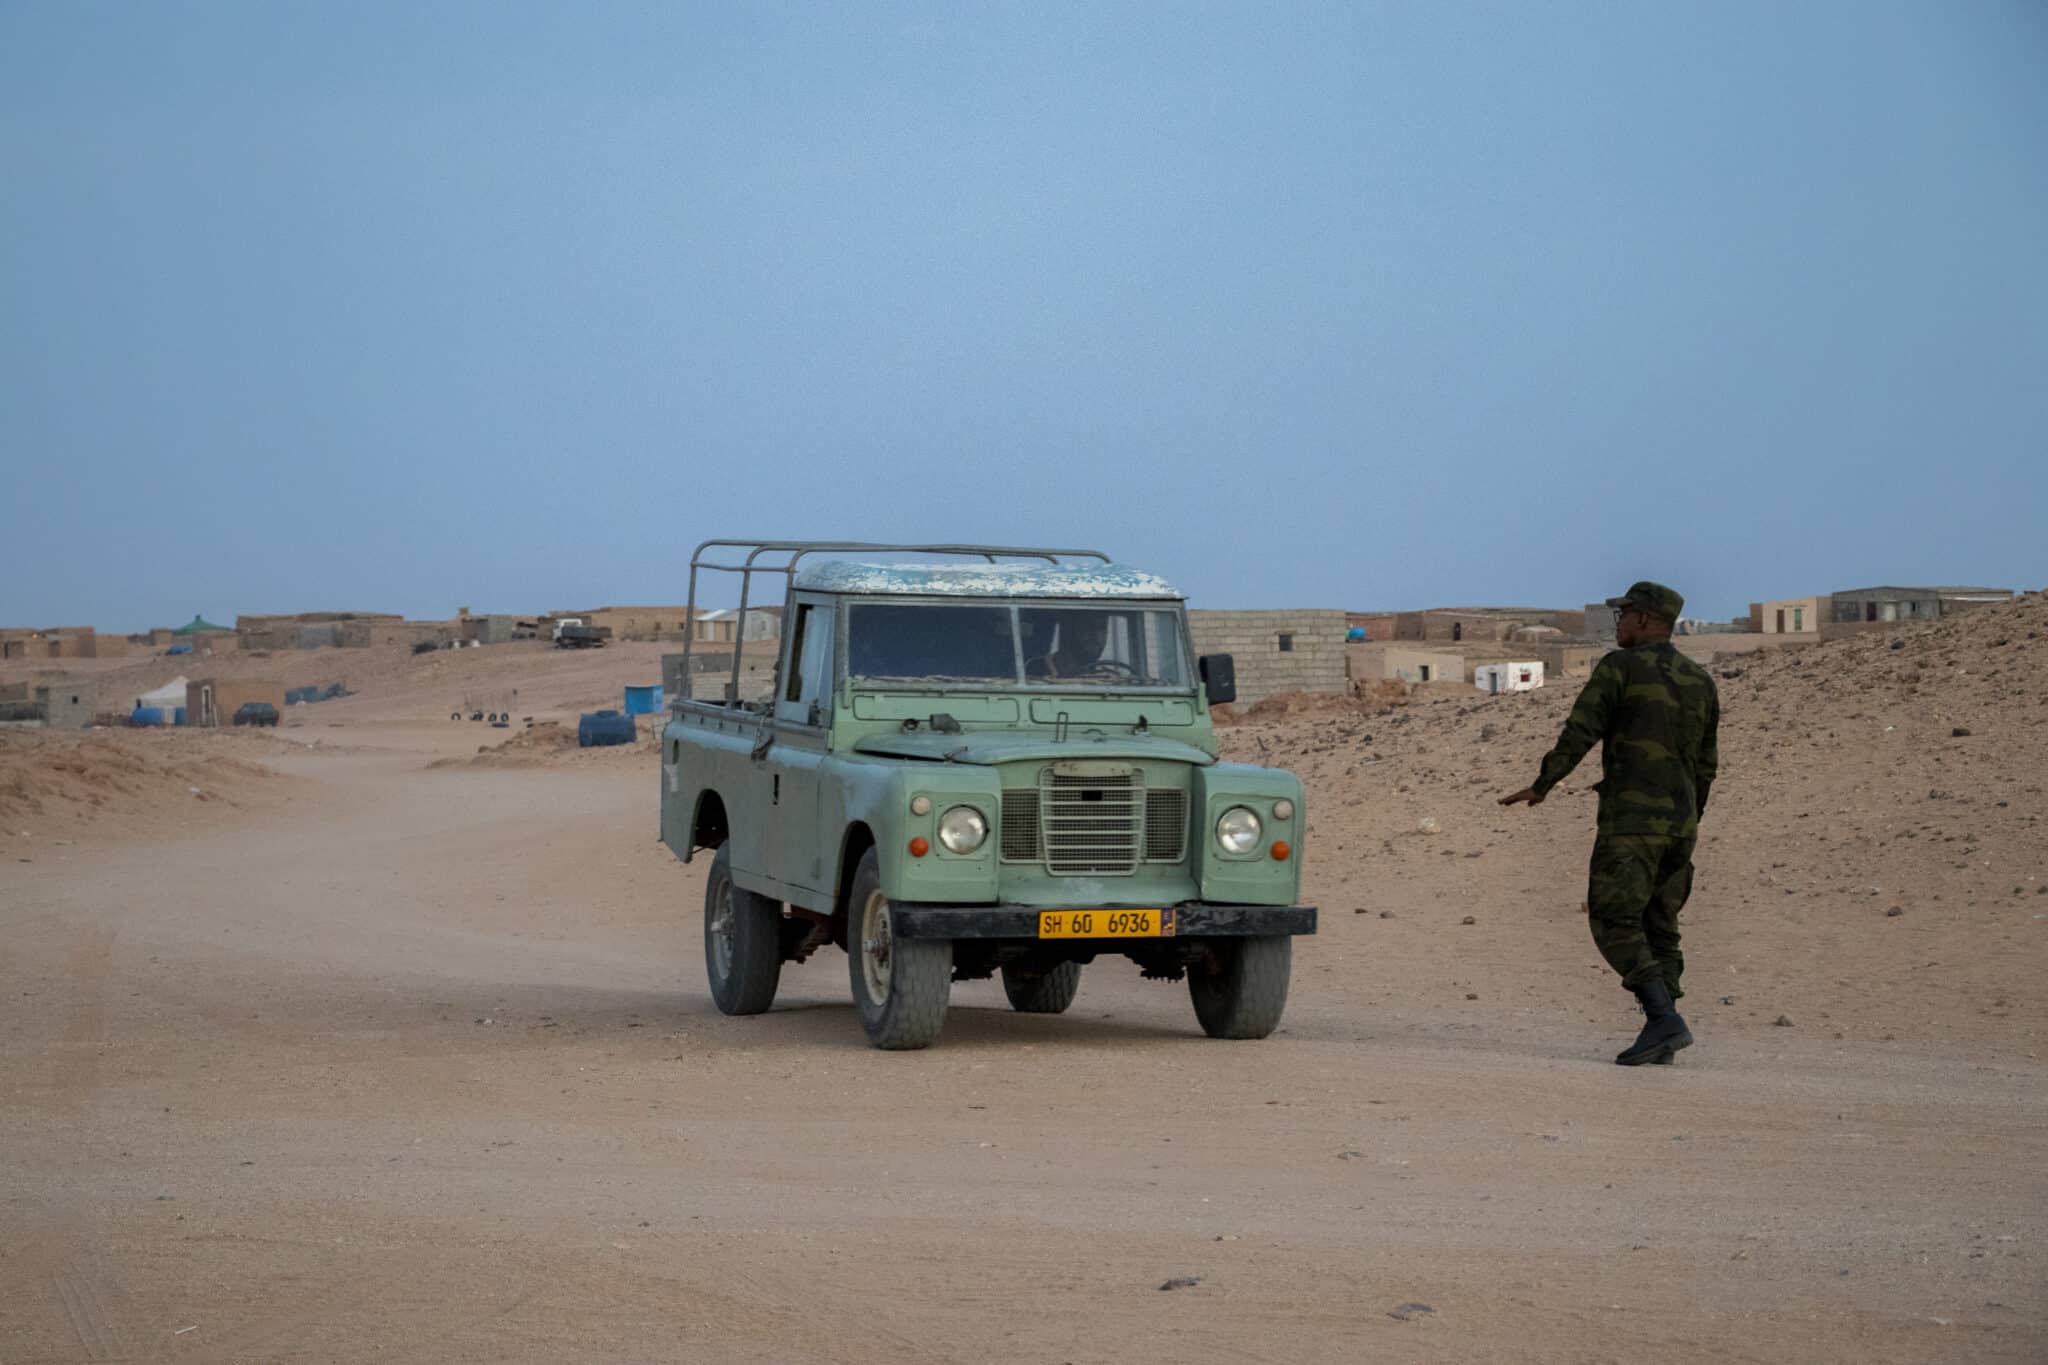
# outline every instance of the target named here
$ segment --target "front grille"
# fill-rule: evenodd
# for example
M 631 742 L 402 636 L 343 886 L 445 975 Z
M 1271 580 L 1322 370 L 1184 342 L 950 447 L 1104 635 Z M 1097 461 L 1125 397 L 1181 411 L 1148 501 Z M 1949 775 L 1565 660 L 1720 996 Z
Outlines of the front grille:
M 1133 872 L 1139 859 L 1145 794 L 1141 775 L 1134 770 L 1085 772 L 1063 771 L 1054 766 L 1042 772 L 1040 813 L 1047 870 L 1056 875 L 1119 875 Z
M 1145 793 L 1144 813 L 1145 835 L 1144 855 L 1146 862 L 1179 862 L 1185 854 L 1187 831 L 1187 792 L 1171 790 L 1150 790 Z
M 1129 875 L 1139 863 L 1178 863 L 1186 857 L 1188 796 L 1187 791 L 1146 789 L 1142 773 L 1111 764 L 1076 770 L 1073 764 L 1065 771 L 1050 766 L 1039 773 L 1039 787 L 1005 787 L 1001 799 L 999 856 L 1006 863 L 1041 863 L 1053 875 Z

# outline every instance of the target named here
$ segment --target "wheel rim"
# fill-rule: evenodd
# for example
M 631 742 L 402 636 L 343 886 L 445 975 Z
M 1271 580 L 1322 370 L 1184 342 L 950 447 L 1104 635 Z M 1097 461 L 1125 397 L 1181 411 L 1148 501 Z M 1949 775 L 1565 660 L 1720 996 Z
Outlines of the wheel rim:
M 730 975 L 735 946 L 734 890 L 729 877 L 721 883 L 714 905 L 714 914 L 710 926 L 713 964 L 718 976 L 723 979 Z
M 886 1002 L 889 995 L 892 973 L 893 942 L 887 897 L 877 890 L 870 894 L 863 908 L 860 949 L 864 982 L 871 1001 L 878 1005 Z

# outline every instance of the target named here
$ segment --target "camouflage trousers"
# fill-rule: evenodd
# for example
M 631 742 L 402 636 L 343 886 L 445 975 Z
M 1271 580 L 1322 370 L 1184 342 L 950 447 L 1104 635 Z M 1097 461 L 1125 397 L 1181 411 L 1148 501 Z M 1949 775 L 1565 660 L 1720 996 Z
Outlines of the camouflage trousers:
M 1601 954 L 1632 992 L 1661 975 L 1675 999 L 1684 993 L 1679 983 L 1684 967 L 1678 919 L 1692 887 L 1694 838 L 1602 833 L 1596 839 L 1590 866 L 1587 902 L 1591 934 Z

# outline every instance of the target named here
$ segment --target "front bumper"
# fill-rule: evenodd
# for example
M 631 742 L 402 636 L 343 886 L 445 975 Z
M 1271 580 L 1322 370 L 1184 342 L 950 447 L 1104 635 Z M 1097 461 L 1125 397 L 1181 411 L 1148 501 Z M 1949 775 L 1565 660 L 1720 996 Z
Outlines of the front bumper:
M 1166 931 L 1156 938 L 1061 940 L 1067 942 L 1091 942 L 1129 946 L 1180 938 L 1311 935 L 1317 931 L 1317 908 L 1310 906 L 1232 905 L 1193 902 L 1164 908 Z M 890 908 L 894 936 L 905 939 L 1038 939 L 1040 907 L 1009 905 L 956 905 L 893 901 Z M 1130 907 L 1075 906 L 1071 909 L 1118 909 Z

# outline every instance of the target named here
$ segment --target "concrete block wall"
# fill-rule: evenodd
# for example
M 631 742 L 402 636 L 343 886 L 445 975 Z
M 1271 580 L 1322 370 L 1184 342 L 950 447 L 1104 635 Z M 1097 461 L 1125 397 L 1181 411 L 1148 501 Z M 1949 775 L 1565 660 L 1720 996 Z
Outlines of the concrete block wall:
M 591 627 L 610 627 L 616 640 L 680 640 L 689 614 L 685 606 L 622 607 L 614 606 L 594 609 L 586 612 L 555 612 L 554 616 L 581 616 Z
M 1394 612 L 1347 612 L 1347 627 L 1364 629 L 1367 642 L 1381 643 L 1397 639 L 1401 613 Z
M 45 727 L 53 729 L 86 729 L 93 726 L 97 703 L 96 683 L 88 678 L 53 681 L 36 687 L 37 700 L 42 703 Z
M 1349 694 L 1350 682 L 1345 645 L 1347 613 L 1340 609 L 1298 609 L 1294 610 L 1192 610 L 1188 613 L 1195 655 L 1227 653 L 1234 657 L 1239 703 L 1251 703 L 1271 694 L 1286 692 Z M 1291 649 L 1281 649 L 1281 636 L 1290 637 Z
M 692 693 L 697 700 L 715 700 L 722 696 L 724 688 L 731 680 L 732 652 L 728 646 L 718 651 L 693 649 L 690 662 L 693 679 Z M 768 697 L 772 689 L 778 657 L 772 645 L 757 651 L 753 647 L 743 651 L 740 693 L 742 700 L 761 700 Z M 671 701 L 683 696 L 682 653 L 667 653 L 662 656 L 663 695 Z
M 1437 643 L 1457 641 L 1500 641 L 1506 639 L 1510 630 L 1519 623 L 1511 619 L 1450 611 L 1429 611 L 1423 613 L 1422 639 Z

